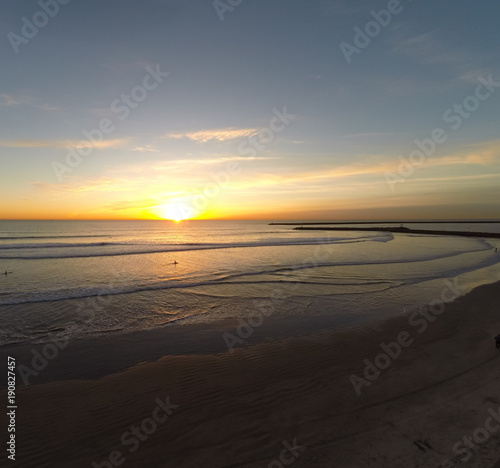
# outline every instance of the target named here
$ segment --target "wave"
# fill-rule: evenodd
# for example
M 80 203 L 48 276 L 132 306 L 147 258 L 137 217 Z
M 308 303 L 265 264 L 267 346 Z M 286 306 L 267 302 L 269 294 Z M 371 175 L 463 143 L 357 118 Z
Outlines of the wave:
M 0 250 L 9 250 L 32 249 L 59 248 L 75 248 L 96 247 L 126 245 L 138 245 L 136 244 L 121 243 L 105 242 L 101 242 L 97 243 L 72 243 L 74 244 L 66 243 L 47 243 L 39 244 L 41 243 L 33 244 L 0 244 Z
M 319 245 L 343 243 L 354 243 L 370 241 L 373 242 L 388 242 L 394 239 L 392 233 L 382 233 L 379 235 L 356 237 L 357 238 L 348 237 L 328 238 L 324 239 L 308 238 L 288 240 L 232 243 L 193 243 L 171 244 L 141 244 L 119 243 L 77 244 L 64 246 L 70 248 L 84 248 L 101 247 L 105 246 L 112 247 L 120 246 L 124 247 L 131 246 L 137 246 L 137 250 L 115 251 L 96 251 L 57 253 L 49 253 L 37 255 L 30 253 L 23 255 L 0 255 L 0 259 L 32 260 L 49 259 L 76 258 L 135 255 L 159 253 L 178 252 L 193 250 L 207 250 L 237 248 L 266 247 L 304 245 Z M 50 246 L 45 244 L 39 247 L 23 247 L 26 249 L 38 248 L 43 249 L 57 248 L 61 246 L 57 244 Z M 15 249 L 17 248 L 8 246 L 4 250 Z
M 309 264 L 292 267 L 280 268 L 222 276 L 213 280 L 186 282 L 176 282 L 179 280 L 169 280 L 156 284 L 131 285 L 109 289 L 82 289 L 70 291 L 39 291 L 29 297 L 19 297 L 0 301 L 0 306 L 6 306 L 33 303 L 54 302 L 66 300 L 112 296 L 160 290 L 193 288 L 201 286 L 219 286 L 249 284 L 259 285 L 266 284 L 276 284 L 297 283 L 294 278 L 281 277 L 275 280 L 269 279 L 238 281 L 232 281 L 240 277 L 252 277 L 263 275 L 279 274 L 288 271 L 297 271 L 310 269 L 345 266 L 376 265 L 414 263 L 430 261 L 472 253 L 468 251 L 433 257 L 410 260 L 400 260 L 369 262 L 335 262 L 316 265 Z M 447 272 L 440 271 L 434 275 L 411 278 L 403 280 L 390 279 L 349 282 L 336 280 L 327 282 L 308 281 L 302 277 L 299 282 L 303 284 L 314 284 L 326 286 L 356 286 L 385 285 L 389 288 L 396 287 L 406 284 L 414 284 L 441 278 L 451 277 L 496 264 L 499 260 L 495 257 L 490 257 L 474 265 L 453 269 Z
M 247 281 L 223 282 L 213 280 L 197 282 L 172 284 L 171 282 L 153 285 L 133 286 L 121 288 L 107 289 L 92 289 L 67 292 L 57 291 L 47 292 L 39 291 L 38 294 L 43 297 L 36 295 L 26 298 L 9 299 L 4 301 L 0 301 L 0 306 L 4 306 L 52 302 L 57 302 L 61 301 L 113 296 L 152 291 L 159 291 L 171 289 L 179 289 L 194 288 L 202 286 L 226 286 L 231 285 L 238 286 L 244 284 L 248 285 L 281 284 L 291 283 L 291 281 L 275 280 Z M 383 281 L 374 281 L 347 283 L 348 282 L 329 282 L 301 281 L 301 284 L 329 286 L 356 286 L 389 285 L 400 285 L 403 283 L 389 280 Z
M 322 263 L 317 265 L 311 264 L 300 266 L 282 267 L 274 269 L 257 272 L 236 273 L 224 276 L 219 280 L 226 280 L 240 277 L 280 273 L 305 269 L 329 267 L 358 266 L 362 265 L 365 266 L 397 264 L 410 264 L 445 259 L 468 254 L 478 252 L 484 252 L 490 249 L 475 249 L 477 250 L 461 251 L 454 251 L 439 255 L 430 255 L 426 257 L 420 257 L 416 259 L 407 258 L 394 260 L 378 261 L 371 262 L 367 261 L 341 262 Z M 484 261 L 485 265 L 493 265 L 497 262 L 494 256 L 492 258 Z
M 0 241 L 7 240 L 16 240 L 37 239 L 53 239 L 86 238 L 104 238 L 115 237 L 119 237 L 122 235 L 112 234 L 114 235 L 109 234 L 93 235 L 90 234 L 86 235 L 63 235 L 57 236 L 59 235 L 43 236 L 18 236 L 8 237 L 0 236 Z

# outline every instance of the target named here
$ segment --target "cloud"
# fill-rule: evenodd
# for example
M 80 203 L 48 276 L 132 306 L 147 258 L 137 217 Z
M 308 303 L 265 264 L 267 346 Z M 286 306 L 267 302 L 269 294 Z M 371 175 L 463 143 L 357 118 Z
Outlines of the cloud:
M 310 74 L 305 77 L 308 79 L 310 79 L 315 81 L 322 80 L 324 78 L 323 75 L 319 74 L 316 75 Z
M 284 187 L 302 189 L 307 183 L 316 184 L 338 182 L 342 179 L 348 180 L 351 186 L 356 177 L 362 185 L 367 180 L 368 185 L 386 184 L 385 176 L 386 172 L 398 173 L 398 168 L 400 161 L 397 157 L 377 156 L 367 161 L 344 165 L 328 166 L 312 171 L 295 170 L 288 174 L 260 174 L 258 179 L 242 181 L 240 187 L 250 188 L 279 186 Z M 408 180 L 418 181 L 418 171 L 432 170 L 437 178 L 444 171 L 448 172 L 452 166 L 474 166 L 487 169 L 489 175 L 492 171 L 492 165 L 500 161 L 500 141 L 492 141 L 475 144 L 460 151 L 441 157 L 428 157 L 424 164 L 416 167 L 415 176 Z M 484 174 L 468 175 L 468 179 L 478 179 L 485 178 Z M 450 179 L 458 180 L 455 176 L 449 175 Z M 346 186 L 342 184 L 341 189 L 345 190 Z
M 207 177 L 205 170 L 208 170 L 207 166 L 211 166 L 224 165 L 231 162 L 236 162 L 240 161 L 244 163 L 259 161 L 274 160 L 283 159 L 279 157 L 262 157 L 225 156 L 221 157 L 213 157 L 202 159 L 175 159 L 167 161 L 145 161 L 139 164 L 119 168 L 114 172 L 120 177 L 139 176 L 152 180 L 160 179 L 175 173 L 177 178 L 182 173 L 188 173 L 190 182 L 194 182 L 199 179 L 204 181 Z
M 0 147 L 27 148 L 75 148 L 82 147 L 85 140 L 36 140 L 22 139 L 14 140 L 0 139 Z M 93 142 L 92 146 L 97 149 L 102 149 L 120 147 L 124 146 L 129 142 L 130 138 L 116 138 L 118 139 L 105 140 L 98 142 Z
M 232 156 L 227 157 L 220 157 L 208 159 L 182 159 L 170 161 L 166 163 L 167 165 L 172 163 L 177 164 L 181 164 L 208 165 L 224 163 L 234 161 L 247 161 L 266 160 L 283 159 L 278 157 L 260 157 Z
M 75 180 L 71 182 L 63 183 L 49 183 L 37 181 L 31 182 L 31 185 L 40 190 L 52 194 L 59 194 L 63 192 L 79 193 L 86 192 L 121 192 L 131 190 L 131 181 L 128 179 L 124 179 L 104 177 L 100 177 L 93 180 L 81 181 L 83 180 Z
M 12 96 L 8 94 L 1 94 L 0 97 L 0 103 L 2 106 L 11 107 L 15 107 L 21 105 L 21 102 Z
M 461 182 L 473 180 L 489 179 L 496 178 L 500 178 L 500 174 L 479 174 L 477 175 L 454 176 L 436 177 L 423 177 L 415 180 L 419 182 L 440 182 L 438 183 L 447 182 Z
M 107 176 L 103 176 L 92 179 L 73 178 L 69 177 L 67 183 L 50 183 L 39 181 L 32 181 L 30 185 L 43 192 L 54 196 L 62 193 L 122 192 L 158 194 L 168 188 L 169 194 L 176 190 L 180 191 L 199 189 L 212 180 L 205 170 L 196 171 L 196 167 L 223 164 L 235 161 L 258 161 L 278 158 L 264 157 L 246 157 L 234 156 L 232 157 L 222 157 L 199 160 L 182 159 L 170 161 L 156 161 L 116 168 Z M 178 174 L 186 171 L 190 177 L 183 177 Z
M 428 158 L 425 165 L 432 166 L 470 165 L 477 165 L 481 166 L 490 165 L 500 161 L 500 140 L 493 140 L 495 141 L 483 142 L 467 146 L 462 150 L 453 154 L 438 158 Z
M 146 199 L 132 200 L 120 200 L 110 203 L 103 205 L 102 209 L 105 211 L 117 212 L 128 211 L 134 209 L 144 209 L 145 207 L 149 207 L 159 202 L 155 199 L 147 198 Z
M 152 152 L 156 153 L 161 152 L 153 145 L 148 144 L 144 146 L 136 146 L 132 148 L 132 151 L 141 152 Z
M 193 141 L 203 143 L 214 140 L 223 142 L 225 141 L 252 136 L 258 133 L 260 129 L 252 128 L 237 129 L 233 127 L 208 130 L 201 130 L 196 132 L 182 133 L 173 133 L 166 135 L 166 138 L 180 139 L 187 138 Z
M 466 52 L 462 50 L 453 50 L 449 47 L 444 45 L 442 40 L 439 37 L 437 31 L 430 31 L 422 34 L 404 38 L 402 37 L 397 37 L 397 44 L 393 47 L 392 52 L 396 54 L 405 55 L 418 61 L 423 64 L 435 64 L 447 66 L 462 66 L 471 62 L 471 56 L 467 56 Z
M 44 103 L 39 103 L 36 99 L 29 96 L 24 95 L 19 97 L 15 97 L 9 94 L 4 93 L 0 95 L 0 106 L 11 107 L 27 106 L 32 107 L 46 111 L 59 111 L 63 110 L 62 108 Z
M 397 156 L 381 155 L 371 155 L 366 161 L 340 165 L 328 164 L 316 168 L 292 167 L 289 160 L 281 167 L 260 165 L 255 169 L 250 166 L 232 179 L 224 198 L 229 202 L 237 197 L 253 197 L 257 192 L 260 196 L 295 197 L 307 195 L 314 198 L 335 197 L 339 199 L 352 199 L 364 193 L 373 197 L 387 192 L 387 184 L 385 176 L 387 172 L 397 173 L 400 161 Z M 56 197 L 62 194 L 72 194 L 100 199 L 105 195 L 112 200 L 115 192 L 122 199 L 132 199 L 138 195 L 142 198 L 163 199 L 175 193 L 190 194 L 198 193 L 207 183 L 212 182 L 211 170 L 217 171 L 216 166 L 233 161 L 251 162 L 278 159 L 269 157 L 214 156 L 204 159 L 179 159 L 168 161 L 146 161 L 113 169 L 105 176 L 91 179 L 71 178 L 64 184 L 37 182 L 30 183 L 44 193 Z M 415 173 L 405 185 L 411 192 L 424 192 L 430 186 L 441 192 L 450 190 L 459 183 L 479 187 L 493 183 L 500 175 L 500 140 L 475 144 L 453 151 L 441 157 L 429 157 L 423 165 L 416 167 Z M 116 204 L 117 208 L 125 205 Z
M 466 72 L 459 76 L 459 80 L 465 81 L 465 82 L 477 85 L 478 83 L 479 78 L 484 77 L 491 73 L 491 70 L 481 69 L 478 69 L 474 70 L 470 70 Z
M 345 1 L 333 0 L 326 0 L 321 3 L 320 8 L 323 14 L 329 16 L 331 15 L 336 16 L 345 16 L 354 15 L 361 12 L 368 12 L 367 6 L 362 4 L 358 0 L 359 5 L 352 5 L 357 2 L 343 0 Z
M 343 138 L 348 138 L 346 139 L 355 138 L 363 138 L 384 137 L 391 137 L 398 136 L 402 135 L 397 133 L 383 132 L 365 132 L 367 133 L 362 133 L 348 134 L 343 136 Z
M 143 166 L 136 167 L 135 169 L 130 169 L 135 173 L 139 172 L 143 174 L 150 173 L 150 177 L 160 176 L 161 177 L 166 174 L 188 172 L 189 172 L 191 180 L 198 178 L 206 178 L 206 174 L 203 172 L 199 174 L 195 172 L 197 168 L 207 166 L 216 166 L 239 161 L 247 163 L 247 162 L 273 160 L 283 159 L 279 157 L 259 157 L 229 156 L 227 157 L 219 157 L 203 159 L 179 159 L 154 163 L 146 168 Z

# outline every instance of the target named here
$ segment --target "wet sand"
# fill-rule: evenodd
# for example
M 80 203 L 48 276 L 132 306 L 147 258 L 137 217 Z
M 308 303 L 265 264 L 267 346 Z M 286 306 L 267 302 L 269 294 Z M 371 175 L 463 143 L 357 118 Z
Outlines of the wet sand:
M 480 287 L 446 307 L 421 333 L 422 317 L 417 328 L 406 314 L 381 323 L 370 321 L 360 327 L 303 319 L 287 324 L 269 317 L 244 346 L 229 354 L 222 338 L 223 331 L 234 332 L 234 323 L 180 326 L 151 331 L 71 342 L 27 387 L 18 379 L 17 462 L 11 466 L 34 467 L 88 467 L 111 457 L 125 467 L 280 467 L 280 454 L 295 467 L 492 467 L 500 458 L 500 426 L 463 461 L 467 453 L 457 453 L 452 446 L 484 426 L 490 410 L 500 411 L 500 351 L 494 347 L 494 336 L 500 332 L 500 287 L 499 283 Z M 358 396 L 351 381 L 353 374 L 364 379 L 365 358 L 373 362 L 382 351 L 380 343 L 392 343 L 404 330 L 409 344 L 374 381 L 365 380 Z M 168 419 L 151 425 L 151 421 L 144 423 L 150 434 L 130 435 L 131 426 L 138 426 L 158 412 L 159 401 L 165 405 L 167 395 L 175 408 L 167 406 Z M 16 357 L 19 364 L 28 362 L 32 347 L 4 347 L 1 353 Z M 287 452 L 286 444 L 295 445 L 296 449 Z

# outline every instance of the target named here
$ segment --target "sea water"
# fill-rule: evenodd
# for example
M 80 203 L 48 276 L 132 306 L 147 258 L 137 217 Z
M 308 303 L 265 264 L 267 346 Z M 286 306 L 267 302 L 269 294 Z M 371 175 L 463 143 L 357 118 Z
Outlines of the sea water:
M 500 244 L 499 239 L 390 233 L 382 231 L 299 231 L 290 226 L 269 225 L 269 221 L 167 221 L 0 221 L 0 273 L 6 271 L 12 274 L 0 274 L 0 344 L 49 341 L 54 336 L 80 337 L 211 321 L 244 319 L 261 307 L 272 307 L 272 313 L 279 317 L 334 315 L 352 316 L 360 320 L 367 316 L 387 317 L 439 298 L 448 281 L 460 286 L 460 294 L 465 294 L 476 286 L 500 280 L 500 255 L 494 251 Z M 500 232 L 500 224 L 421 224 L 411 228 Z

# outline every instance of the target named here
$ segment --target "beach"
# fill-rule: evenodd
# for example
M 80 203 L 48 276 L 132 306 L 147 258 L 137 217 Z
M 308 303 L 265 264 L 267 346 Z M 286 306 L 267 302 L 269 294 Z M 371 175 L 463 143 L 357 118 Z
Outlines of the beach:
M 500 468 L 500 175 L 498 30 L 499 2 L 433 1 L 394 0 L 374 1 L 111 0 L 101 1 L 38 0 L 5 2 L 1 23 L 5 32 L 0 100 L 0 356 L 1 468 Z
M 296 318 L 283 333 L 283 318 L 269 316 L 246 344 L 229 352 L 221 336 L 235 325 L 230 321 L 214 322 L 210 326 L 190 325 L 72 341 L 26 386 L 18 377 L 17 454 L 19 467 L 129 466 L 134 467 L 237 467 L 280 466 L 279 455 L 297 467 L 396 467 L 445 466 L 491 467 L 500 459 L 499 430 L 468 452 L 463 437 L 483 437 L 488 411 L 499 412 L 500 356 L 493 339 L 500 330 L 499 283 L 479 287 L 447 306 L 424 325 L 404 313 L 387 320 L 368 320 L 362 328 L 336 330 L 320 319 Z M 366 380 L 364 359 L 386 365 L 386 360 L 376 357 L 383 352 L 382 346 L 397 342 L 406 331 L 400 353 L 393 347 L 393 359 L 373 380 Z M 19 362 L 28 362 L 35 347 L 15 345 L 2 348 L 2 354 L 13 356 Z M 368 383 L 355 389 L 353 374 Z M 152 433 L 131 435 L 134 426 Z M 166 410 L 158 411 L 160 402 Z

